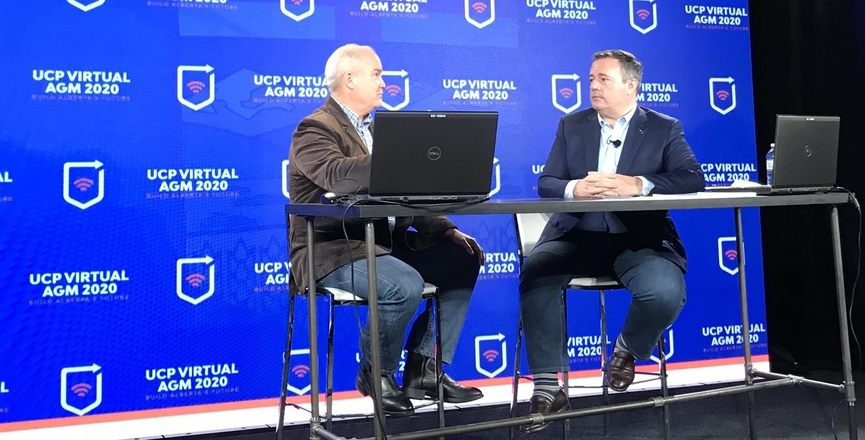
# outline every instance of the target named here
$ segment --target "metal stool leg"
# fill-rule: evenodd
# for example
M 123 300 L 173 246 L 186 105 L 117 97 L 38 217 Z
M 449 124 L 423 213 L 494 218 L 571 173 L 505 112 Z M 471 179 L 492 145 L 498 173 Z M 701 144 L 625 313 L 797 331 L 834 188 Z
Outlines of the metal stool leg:
M 601 340 L 601 361 L 602 383 L 602 392 L 604 405 L 609 405 L 609 393 L 607 377 L 608 346 L 607 341 L 607 328 L 606 315 L 605 294 L 604 290 L 599 290 L 600 328 L 601 332 L 600 336 Z M 609 413 L 603 413 L 603 435 L 608 437 L 609 417 Z
M 334 338 L 335 316 L 335 307 L 333 298 L 330 299 L 329 314 L 328 343 L 326 365 L 326 400 L 325 429 L 332 433 L 333 405 L 333 380 L 334 358 Z
M 440 305 L 438 291 L 435 297 L 428 304 L 432 305 L 431 313 L 434 313 L 435 325 L 435 347 L 434 349 L 436 357 L 436 382 L 438 399 L 437 408 L 439 423 L 439 428 L 445 428 L 444 409 L 443 404 L 444 400 L 443 385 L 443 361 L 441 345 L 441 330 Z M 439 439 L 444 440 L 444 436 Z
M 514 362 L 514 370 L 512 384 L 512 400 L 510 406 L 510 411 L 509 413 L 511 418 L 515 417 L 515 414 L 517 402 L 517 397 L 520 375 L 519 367 L 520 368 L 521 347 L 522 337 L 522 323 L 521 316 L 518 316 L 518 325 L 516 335 L 516 340 Z M 514 438 L 516 426 L 509 429 L 509 440 L 513 440 Z
M 286 405 L 286 396 L 288 377 L 290 366 L 290 357 L 292 341 L 295 295 L 289 293 L 289 302 L 286 336 L 286 348 L 284 354 L 284 365 L 282 375 L 279 411 L 279 418 L 276 433 L 276 440 L 282 440 L 284 425 L 284 420 Z
M 569 365 L 570 359 L 567 356 L 568 327 L 567 312 L 567 290 L 563 288 L 562 295 L 562 301 L 563 305 L 562 309 L 563 331 L 563 347 Z M 569 374 L 569 366 L 567 364 L 563 370 L 563 390 L 569 400 L 570 396 Z M 564 419 L 563 422 L 562 440 L 567 440 L 569 437 L 570 423 L 570 419 Z M 569 401 L 567 405 L 569 408 Z
M 667 371 L 666 366 L 665 346 L 663 334 L 662 335 L 658 342 L 658 357 L 660 361 L 659 363 L 661 387 L 661 393 L 664 398 L 668 397 Z M 665 401 L 662 408 L 663 413 L 664 433 L 664 440 L 670 440 L 671 436 L 670 429 L 670 425 L 669 404 Z

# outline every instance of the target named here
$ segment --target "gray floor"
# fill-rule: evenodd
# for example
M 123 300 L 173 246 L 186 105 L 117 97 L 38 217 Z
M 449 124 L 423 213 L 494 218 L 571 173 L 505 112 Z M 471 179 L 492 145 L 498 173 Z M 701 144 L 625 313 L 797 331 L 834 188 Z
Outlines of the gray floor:
M 794 386 L 759 391 L 754 394 L 757 418 L 756 429 L 758 439 L 849 439 L 847 404 L 841 404 L 843 395 L 833 391 L 800 386 Z M 670 405 L 672 439 L 749 439 L 747 401 L 747 394 L 739 394 Z M 650 408 L 610 414 L 608 437 L 603 435 L 601 415 L 570 420 L 570 439 L 661 439 L 663 435 L 660 408 Z M 499 419 L 507 416 L 508 408 L 500 406 L 458 411 L 448 411 L 446 418 L 448 426 Z M 387 420 L 387 433 L 394 434 L 434 428 L 438 424 L 434 412 L 418 416 Z M 335 434 L 348 438 L 372 437 L 372 426 L 369 420 L 337 422 L 333 430 Z M 272 430 L 191 437 L 187 440 L 271 440 L 275 438 Z M 509 429 L 493 429 L 486 431 L 447 437 L 451 439 L 480 440 L 507 440 Z M 546 430 L 532 435 L 521 436 L 517 433 L 516 438 L 528 440 L 562 439 L 562 422 L 556 422 Z M 643 393 L 615 394 L 612 403 L 643 401 L 652 396 Z M 285 432 L 284 439 L 309 439 L 309 427 L 291 427 Z M 600 403 L 599 398 L 571 399 L 572 408 L 588 407 Z M 809 374 L 810 378 L 831 382 L 840 382 L 840 375 L 836 373 Z M 865 410 L 856 406 L 860 437 L 865 438 Z M 865 386 L 857 384 L 856 393 L 865 397 Z M 521 405 L 517 415 L 524 415 L 527 409 Z M 673 395 L 694 389 L 673 391 Z

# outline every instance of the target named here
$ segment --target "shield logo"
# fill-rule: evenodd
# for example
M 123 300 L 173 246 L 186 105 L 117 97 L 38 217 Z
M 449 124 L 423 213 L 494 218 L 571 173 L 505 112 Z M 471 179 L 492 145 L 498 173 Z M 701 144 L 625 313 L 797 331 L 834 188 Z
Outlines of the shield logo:
M 97 0 L 89 2 L 83 2 L 75 0 L 67 0 L 68 3 L 74 6 L 82 11 L 86 12 L 96 8 L 104 4 L 106 0 Z
M 203 258 L 182 258 L 177 260 L 176 265 L 176 293 L 180 298 L 189 303 L 195 305 L 199 304 L 213 295 L 215 288 L 215 266 L 211 257 L 206 256 Z
M 215 98 L 215 76 L 213 67 L 209 65 L 202 66 L 182 65 L 177 67 L 177 98 L 180 103 L 193 110 L 197 111 L 213 103 Z
M 489 196 L 492 197 L 500 191 L 501 187 L 501 174 L 500 167 L 501 165 L 499 159 L 494 157 L 493 164 L 493 174 L 492 179 L 494 187 L 490 190 Z
M 738 272 L 738 264 L 740 256 L 739 256 L 737 248 L 736 237 L 718 237 L 718 263 L 720 268 L 731 275 L 736 275 Z
M 310 349 L 295 349 L 290 351 L 290 358 L 291 366 L 286 389 L 298 395 L 303 395 L 311 391 L 310 368 Z
M 464 0 L 464 9 L 466 21 L 479 29 L 483 28 L 495 21 L 495 0 Z
M 709 78 L 710 106 L 724 116 L 736 107 L 736 86 L 732 77 L 725 78 Z
M 489 378 L 493 378 L 505 370 L 507 366 L 506 342 L 503 334 L 500 333 L 495 335 L 484 335 L 475 337 L 475 360 L 476 370 L 480 373 Z
M 581 83 L 579 75 L 575 74 L 555 74 L 551 76 L 552 94 L 552 102 L 555 108 L 559 109 L 567 114 L 577 109 L 581 106 Z
M 315 9 L 315 0 L 280 0 L 280 8 L 283 14 L 298 22 L 312 15 Z
M 61 385 L 60 396 L 61 407 L 70 412 L 79 416 L 83 416 L 99 406 L 102 401 L 102 376 L 101 367 L 95 363 L 89 366 L 69 367 L 61 369 L 60 378 Z
M 674 353 L 674 338 L 672 326 L 671 326 L 666 329 L 662 335 L 664 339 L 665 343 L 665 360 L 668 361 L 673 357 Z M 649 356 L 651 360 L 659 364 L 660 364 L 660 359 L 653 354 Z
M 657 5 L 654 0 L 629 0 L 630 23 L 631 27 L 645 35 L 657 27 Z
M 407 77 L 408 73 L 404 70 L 398 71 L 382 71 L 382 78 L 385 83 L 384 92 L 382 98 L 382 106 L 388 110 L 393 111 L 399 110 L 405 107 L 410 101 L 410 91 L 409 80 Z M 388 80 L 384 78 L 390 77 L 394 79 Z M 396 77 L 402 77 L 401 81 Z
M 282 174 L 282 192 L 284 196 L 288 199 L 290 199 L 289 188 L 288 184 L 289 180 L 288 181 L 289 165 L 289 160 L 283 160 L 282 163 L 282 170 L 281 168 Z
M 68 162 L 64 164 L 63 183 L 63 197 L 66 202 L 83 210 L 88 208 L 102 201 L 104 197 L 104 171 L 103 164 L 97 160 L 90 162 Z

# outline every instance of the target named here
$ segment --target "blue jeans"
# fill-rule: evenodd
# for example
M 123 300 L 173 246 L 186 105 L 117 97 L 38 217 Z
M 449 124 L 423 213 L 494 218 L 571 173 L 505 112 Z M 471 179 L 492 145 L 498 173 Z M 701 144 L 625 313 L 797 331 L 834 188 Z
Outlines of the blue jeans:
M 523 264 L 520 277 L 520 302 L 529 368 L 532 373 L 546 373 L 567 371 L 569 367 L 566 343 L 567 339 L 562 327 L 562 289 L 572 277 L 616 275 L 633 297 L 620 335 L 633 355 L 640 359 L 648 359 L 663 331 L 673 323 L 684 306 L 686 299 L 684 275 L 680 268 L 651 249 L 641 248 L 628 242 L 628 234 L 617 234 L 571 231 L 559 240 L 543 243 L 535 248 Z
M 391 254 L 376 257 L 376 285 L 379 307 L 379 330 L 382 374 L 392 373 L 398 369 L 404 335 L 420 303 L 425 280 L 439 287 L 441 324 L 442 330 L 441 339 L 443 362 L 450 363 L 453 357 L 479 271 L 480 267 L 475 256 L 470 255 L 462 248 L 450 241 L 440 241 L 428 248 L 417 251 L 412 250 L 403 242 L 394 239 L 394 246 Z M 430 310 L 424 310 L 415 321 L 404 346 L 406 350 L 430 357 L 435 356 L 433 323 Z M 318 282 L 320 286 L 336 287 L 351 292 L 352 263 L 336 269 Z M 354 261 L 354 293 L 364 299 L 368 298 L 368 275 L 366 258 Z M 361 334 L 361 348 L 364 362 L 371 364 L 369 326 L 365 325 Z

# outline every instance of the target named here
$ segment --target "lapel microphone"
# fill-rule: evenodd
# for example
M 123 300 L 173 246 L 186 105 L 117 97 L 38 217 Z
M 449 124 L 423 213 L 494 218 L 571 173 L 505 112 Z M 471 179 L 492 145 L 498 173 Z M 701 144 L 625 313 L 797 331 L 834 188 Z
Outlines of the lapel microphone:
M 612 140 L 611 137 L 606 140 L 607 144 L 611 144 L 616 148 L 620 147 L 620 146 L 622 143 L 622 141 L 617 139 L 616 140 Z

